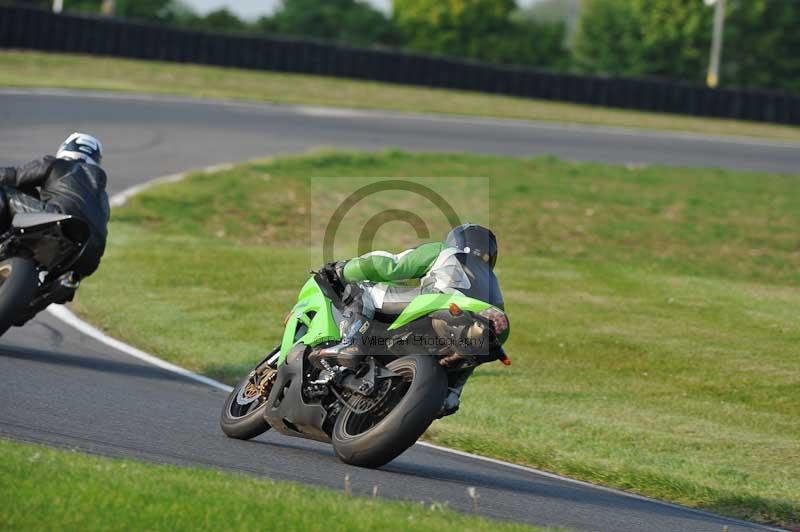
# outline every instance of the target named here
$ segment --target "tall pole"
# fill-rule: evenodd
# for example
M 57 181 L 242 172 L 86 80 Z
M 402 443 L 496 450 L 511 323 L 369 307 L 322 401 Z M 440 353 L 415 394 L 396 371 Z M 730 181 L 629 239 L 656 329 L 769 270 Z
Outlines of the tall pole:
M 52 11 L 57 14 L 62 12 L 63 8 L 63 0 L 53 0 Z
M 715 10 L 713 29 L 712 45 L 711 47 L 709 68 L 706 81 L 709 88 L 717 88 L 719 81 L 719 69 L 722 47 L 725 11 L 725 4 L 726 0 L 714 0 Z

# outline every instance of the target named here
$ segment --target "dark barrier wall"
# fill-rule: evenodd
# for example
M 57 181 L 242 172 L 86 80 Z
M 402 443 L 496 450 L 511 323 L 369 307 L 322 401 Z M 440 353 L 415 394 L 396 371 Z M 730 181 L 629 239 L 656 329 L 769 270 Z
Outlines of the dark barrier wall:
M 103 55 L 143 59 L 193 63 L 243 68 L 345 77 L 423 86 L 439 87 L 622 108 L 701 116 L 720 117 L 800 125 L 800 97 L 772 92 L 722 89 L 714 90 L 698 85 L 670 81 L 611 78 L 554 73 L 525 68 L 505 67 L 469 61 L 419 55 L 392 50 L 357 48 L 326 42 L 245 36 L 211 34 L 109 19 L 63 15 L 28 8 L 0 6 L 0 47 Z

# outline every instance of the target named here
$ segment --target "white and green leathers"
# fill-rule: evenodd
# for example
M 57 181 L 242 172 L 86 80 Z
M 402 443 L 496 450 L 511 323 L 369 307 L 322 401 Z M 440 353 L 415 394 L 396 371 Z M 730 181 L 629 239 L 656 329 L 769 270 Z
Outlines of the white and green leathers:
M 390 305 L 396 309 L 398 305 L 410 302 L 419 293 L 457 293 L 470 287 L 470 282 L 457 255 L 464 252 L 441 243 L 427 243 L 395 255 L 384 251 L 375 251 L 346 262 L 343 270 L 345 281 L 349 283 L 357 283 L 364 290 L 364 316 L 371 319 L 374 310 L 381 310 Z M 417 279 L 421 280 L 419 287 L 396 286 L 395 284 Z

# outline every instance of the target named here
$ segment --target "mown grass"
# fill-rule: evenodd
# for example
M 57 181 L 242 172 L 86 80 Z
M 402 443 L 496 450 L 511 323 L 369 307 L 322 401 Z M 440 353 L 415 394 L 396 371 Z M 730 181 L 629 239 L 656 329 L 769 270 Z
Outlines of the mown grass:
M 10 442 L 0 439 L 0 491 L 3 495 L 3 504 L 0 510 L 0 530 L 146 530 L 151 531 L 240 530 L 339 531 L 412 530 L 460 531 L 465 530 L 535 530 L 527 527 L 456 514 L 440 504 L 424 505 L 346 496 L 340 492 L 198 468 L 183 468 L 88 456 L 78 453 Z
M 36 52 L 0 51 L 0 86 L 85 89 L 142 92 L 213 98 L 264 101 L 285 104 L 308 104 L 365 109 L 381 109 L 576 123 L 585 124 L 674 130 L 713 134 L 750 136 L 779 139 L 800 140 L 800 128 L 741 121 L 680 116 L 475 93 L 460 91 L 424 88 L 317 76 L 276 73 L 170 63 L 130 60 L 63 54 L 48 54 Z
M 109 250 L 99 273 L 84 283 L 76 309 L 115 336 L 188 367 L 230 382 L 244 373 L 278 339 L 282 321 L 308 271 L 309 176 L 490 176 L 492 223 L 500 241 L 498 272 L 514 330 L 507 346 L 515 365 L 481 367 L 466 388 L 461 412 L 434 424 L 428 435 L 435 442 L 725 514 L 782 525 L 800 523 L 800 243 L 800 197 L 795 176 L 654 167 L 630 169 L 610 165 L 562 162 L 551 158 L 515 159 L 470 155 L 336 152 L 258 162 L 211 175 L 195 174 L 183 183 L 159 186 L 114 213 Z

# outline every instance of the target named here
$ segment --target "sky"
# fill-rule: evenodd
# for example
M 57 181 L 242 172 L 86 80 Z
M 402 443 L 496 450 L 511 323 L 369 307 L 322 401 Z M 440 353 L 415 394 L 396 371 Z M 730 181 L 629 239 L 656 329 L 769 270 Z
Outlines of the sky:
M 204 13 L 222 7 L 227 7 L 241 17 L 252 19 L 257 18 L 262 15 L 269 13 L 279 4 L 280 0 L 184 0 L 185 3 L 193 7 L 199 12 Z M 366 0 L 367 2 L 388 13 L 391 7 L 391 0 Z M 533 3 L 537 0 L 518 0 L 519 4 L 525 6 Z

